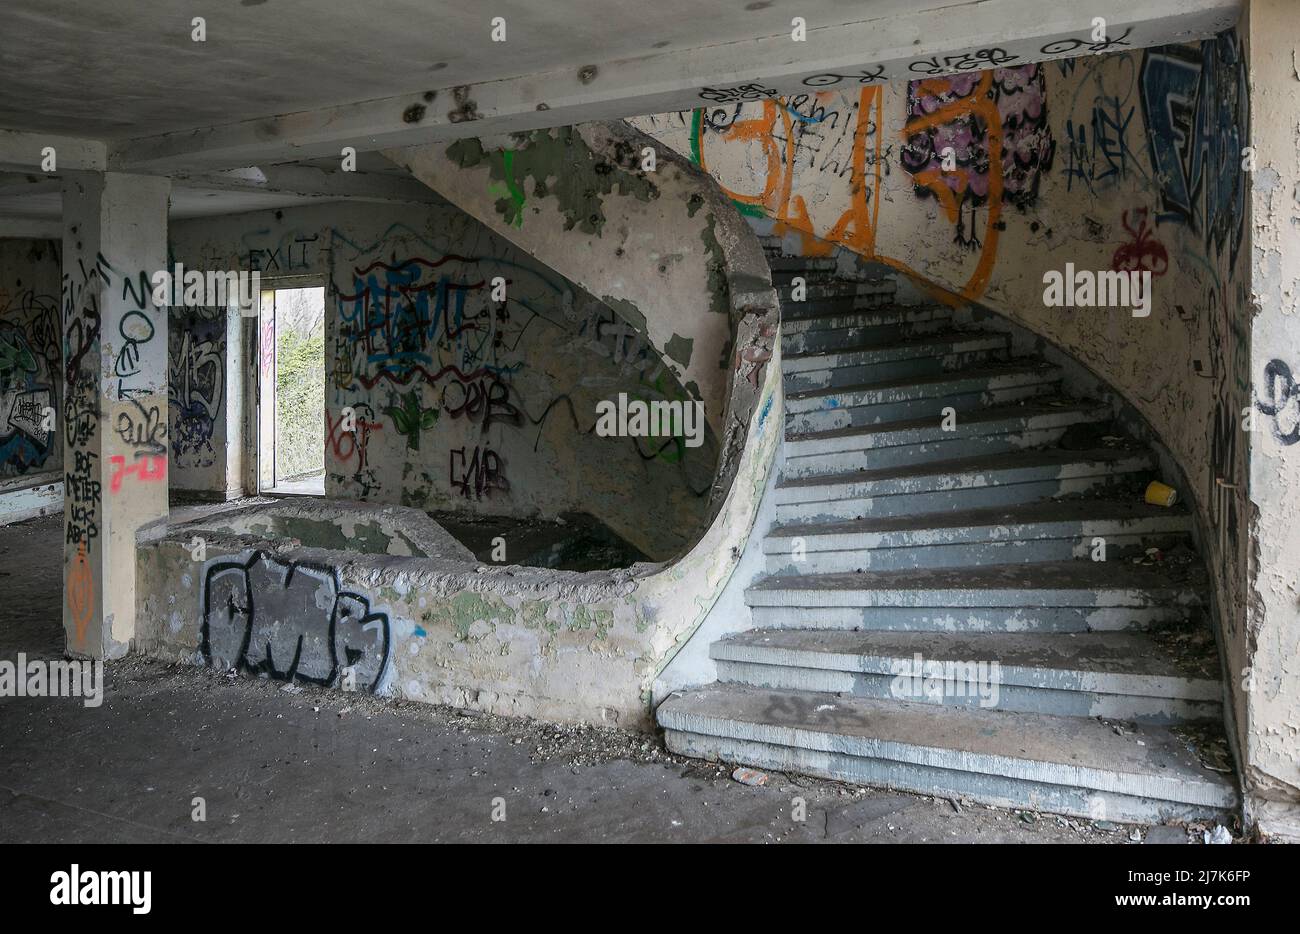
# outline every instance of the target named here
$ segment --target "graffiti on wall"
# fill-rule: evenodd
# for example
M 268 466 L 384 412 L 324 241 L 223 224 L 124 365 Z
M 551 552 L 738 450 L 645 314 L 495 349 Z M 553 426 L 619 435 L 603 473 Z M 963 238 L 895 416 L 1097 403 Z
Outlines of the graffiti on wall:
M 773 217 L 781 230 L 801 235 L 808 254 L 827 253 L 835 243 L 865 254 L 874 250 L 877 200 L 887 149 L 878 130 L 881 120 L 881 87 L 865 86 L 853 96 L 824 91 L 783 99 L 727 103 L 695 111 L 691 117 L 690 142 L 692 158 L 706 170 L 714 171 L 721 185 L 743 213 Z M 809 203 L 800 190 L 814 179 L 838 195 Z M 731 174 L 723 167 L 738 160 L 745 171 Z M 739 156 L 739 160 L 721 158 L 726 154 Z
M 568 410 L 568 425 L 575 437 L 594 433 L 594 401 L 575 408 L 570 394 L 582 386 L 566 374 L 587 368 L 568 358 L 593 354 L 603 359 L 600 380 L 648 398 L 686 398 L 686 392 L 644 335 L 588 296 L 575 300 L 572 286 L 550 273 L 514 262 L 489 239 L 475 251 L 472 239 L 458 238 L 462 252 L 448 252 L 400 224 L 369 246 L 358 246 L 334 230 L 330 253 L 336 262 L 331 277 L 337 312 L 328 335 L 331 403 L 326 428 L 330 472 L 356 495 L 367 497 L 379 487 L 370 446 L 377 442 L 403 462 L 405 478 L 424 477 L 430 489 L 403 489 L 403 502 L 422 505 L 431 494 L 450 502 L 512 496 L 501 448 L 508 438 L 537 451 L 552 414 Z M 641 460 L 681 461 L 684 453 L 671 443 L 646 453 L 631 439 Z M 698 496 L 708 491 L 707 482 L 690 487 Z M 353 415 L 345 429 L 344 409 Z M 506 292 L 494 295 L 494 282 Z
M 51 302 L 37 299 L 28 292 L 14 305 L 0 304 L 0 474 L 19 475 L 41 467 L 49 460 L 56 447 L 53 420 L 46 414 L 54 412 L 58 402 L 56 380 L 59 364 L 57 339 L 51 341 L 50 328 L 56 328 L 57 312 Z
M 276 679 L 332 686 L 352 680 L 358 690 L 373 692 L 380 688 L 389 667 L 390 629 L 387 613 L 373 611 L 367 596 L 342 589 L 336 569 L 327 565 L 300 561 L 288 561 L 257 551 L 243 559 L 217 559 L 207 563 L 201 596 L 201 653 L 208 664 L 221 663 Z
M 1157 220 L 1183 222 L 1202 236 L 1207 250 L 1220 257 L 1227 253 L 1230 268 L 1235 266 L 1244 233 L 1246 172 L 1242 171 L 1243 148 L 1248 138 L 1248 89 L 1243 50 L 1234 30 L 1194 46 L 1168 46 L 1148 50 L 1143 56 L 1139 84 L 1151 163 L 1157 179 L 1162 211 Z
M 173 316 L 169 333 L 168 398 L 172 454 L 178 467 L 203 467 L 213 464 L 217 456 L 213 441 L 215 427 L 221 415 L 224 401 L 226 333 L 224 319 L 182 318 Z
M 880 254 L 876 244 L 883 179 L 895 158 L 912 178 L 915 193 L 935 200 L 955 230 L 954 239 L 975 254 L 967 281 L 956 292 L 968 299 L 983 293 L 994 265 L 1003 204 L 1025 208 L 1036 201 L 1042 176 L 1052 167 L 1056 145 L 1048 120 L 1045 70 L 1037 64 L 986 67 L 1004 60 L 996 49 L 964 57 L 962 66 L 916 61 L 907 87 L 905 122 L 897 149 L 885 130 L 884 89 L 864 74 L 854 92 L 823 91 L 786 98 L 720 101 L 690 114 L 689 144 L 693 160 L 714 175 L 743 213 L 774 218 L 777 233 L 799 235 L 803 255 L 828 255 L 837 245 L 910 273 L 908 262 Z M 820 74 L 810 86 L 827 87 L 840 83 L 844 76 Z M 937 76 L 947 67 L 960 68 L 957 75 Z
M 956 230 L 956 241 L 975 250 L 982 244 L 976 230 L 975 211 L 985 207 L 994 222 L 1002 203 L 1023 207 L 1036 201 L 1042 175 L 1051 168 L 1056 146 L 1048 120 L 1045 73 L 1039 63 L 909 82 L 907 97 L 906 141 L 900 151 L 900 164 L 912 177 L 917 195 L 936 198 Z
M 1300 442 L 1300 387 L 1296 383 L 1290 366 L 1281 359 L 1272 359 L 1265 365 L 1263 387 L 1256 399 L 1256 408 L 1269 418 L 1269 427 L 1275 439 L 1284 445 L 1289 446 Z

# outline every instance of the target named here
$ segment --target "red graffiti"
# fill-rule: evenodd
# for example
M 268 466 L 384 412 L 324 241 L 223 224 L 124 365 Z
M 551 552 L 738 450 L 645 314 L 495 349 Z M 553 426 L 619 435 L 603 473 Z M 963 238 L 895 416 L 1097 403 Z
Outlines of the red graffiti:
M 119 492 L 126 477 L 134 473 L 140 482 L 165 481 L 167 474 L 167 456 L 155 455 L 138 458 L 128 468 L 124 455 L 114 455 L 109 459 L 114 468 L 110 488 L 113 493 Z
M 1150 271 L 1153 277 L 1163 275 L 1168 269 L 1169 262 L 1166 248 L 1151 235 L 1151 228 L 1148 222 L 1148 208 L 1139 208 L 1132 212 L 1136 221 L 1136 230 L 1130 222 L 1128 209 L 1123 212 L 1122 225 L 1131 237 L 1132 241 L 1121 246 L 1113 253 L 1111 270 L 1122 272 L 1131 271 Z
M 353 427 L 343 428 L 347 418 L 346 413 L 341 412 L 337 420 L 331 418 L 327 410 L 327 439 L 336 460 L 342 464 L 350 464 L 355 458 L 357 471 L 365 469 L 367 465 L 367 449 L 371 431 L 383 429 L 382 423 L 365 419 L 358 415 L 354 415 L 355 423 Z

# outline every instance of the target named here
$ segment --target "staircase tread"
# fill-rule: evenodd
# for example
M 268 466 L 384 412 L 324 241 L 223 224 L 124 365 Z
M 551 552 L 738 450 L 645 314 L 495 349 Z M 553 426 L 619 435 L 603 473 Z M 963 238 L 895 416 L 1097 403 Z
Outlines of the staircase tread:
M 795 400 L 846 395 L 856 393 L 882 391 L 897 388 L 944 384 L 965 380 L 1021 373 L 1060 373 L 1059 367 L 1033 358 L 1028 363 L 1024 358 L 1006 363 L 975 367 L 918 377 L 902 377 L 881 381 L 793 392 L 787 394 L 788 400 Z
M 1197 561 L 1174 561 L 1140 564 L 1125 560 L 1099 562 L 1069 560 L 1065 561 L 969 567 L 933 568 L 775 576 L 769 576 L 753 583 L 748 589 L 755 591 L 957 590 L 1076 590 L 1089 592 L 1122 590 L 1203 589 L 1206 583 L 1204 570 Z
M 992 338 L 1008 338 L 1004 332 L 975 328 L 963 329 L 951 328 L 945 330 L 910 336 L 886 343 L 872 343 L 842 347 L 832 351 L 822 350 L 784 354 L 783 359 L 788 360 L 807 359 L 819 357 L 828 357 L 840 354 L 873 351 L 887 351 L 897 349 L 974 340 L 986 340 Z
M 1149 449 L 1139 445 L 1076 450 L 1053 447 L 1036 448 L 942 461 L 925 462 L 898 467 L 852 471 L 844 473 L 791 478 L 783 477 L 778 480 L 777 488 L 824 486 L 936 475 L 952 475 L 1043 466 L 1082 463 L 1104 463 L 1142 456 L 1150 457 Z
M 768 536 L 777 538 L 870 532 L 1033 524 L 1047 522 L 1126 520 L 1175 516 L 1186 518 L 1189 513 L 1180 505 L 1162 507 L 1138 501 L 1093 497 L 1081 497 L 1074 499 L 1044 500 L 1012 506 L 999 506 L 885 517 L 783 524 L 770 529 Z
M 1205 767 L 1191 745 L 1191 737 L 1172 728 L 1141 723 L 1119 731 L 1101 719 L 962 707 L 718 684 L 671 695 L 657 710 L 658 721 L 666 728 L 726 737 L 730 732 L 706 733 L 709 723 L 691 722 L 691 718 L 749 724 L 781 732 L 762 741 L 807 747 L 813 735 L 824 737 L 816 746 L 845 753 L 845 740 L 858 739 L 892 744 L 879 755 L 927 749 L 973 754 L 1001 761 L 986 762 L 980 771 L 1015 774 L 1017 764 L 1038 763 L 1066 766 L 1059 783 L 1095 786 L 1099 780 L 1122 792 L 1133 778 L 1153 780 L 1167 794 L 1195 802 L 1230 808 L 1235 802 L 1235 784 L 1231 776 Z
M 958 431 L 948 433 L 959 438 L 961 426 L 996 421 L 1011 418 L 1020 418 L 1074 411 L 1095 411 L 1110 414 L 1109 407 L 1100 402 L 1074 400 L 1062 397 L 1054 399 L 1039 400 L 1032 404 L 1011 404 L 982 408 L 964 415 L 958 422 Z M 928 417 L 876 423 L 871 425 L 786 435 L 786 442 L 792 442 L 862 436 L 936 427 L 937 419 L 932 416 Z
M 782 324 L 790 322 L 815 322 L 820 320 L 853 317 L 869 317 L 900 316 L 904 318 L 913 315 L 929 314 L 932 319 L 937 318 L 941 319 L 951 317 L 952 311 L 942 306 L 917 305 L 911 306 L 890 303 L 871 307 L 857 308 L 844 311 L 819 311 L 815 314 L 803 315 L 783 315 Z M 844 325 L 845 329 L 858 325 Z M 804 330 L 791 333 L 802 334 Z M 782 336 L 789 337 L 790 333 L 786 333 Z M 827 330 L 839 330 L 839 328 Z
M 789 651 L 827 656 L 877 657 L 911 659 L 917 652 L 927 661 L 995 660 L 1005 667 L 1078 671 L 1150 677 L 1187 679 L 1211 688 L 1219 683 L 1217 651 L 1207 626 L 1180 626 L 1145 631 L 1056 633 L 1052 632 L 977 632 L 793 629 L 754 629 L 728 635 L 714 644 Z M 1208 698 L 1217 700 L 1218 694 L 1211 690 Z M 831 663 L 815 667 L 841 667 Z

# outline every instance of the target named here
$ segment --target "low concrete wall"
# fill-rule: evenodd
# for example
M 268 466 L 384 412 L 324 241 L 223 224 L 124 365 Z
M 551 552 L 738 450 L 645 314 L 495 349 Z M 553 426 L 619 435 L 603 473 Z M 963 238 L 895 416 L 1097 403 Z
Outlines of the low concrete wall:
M 736 475 L 713 524 L 684 558 L 670 565 L 639 565 L 627 570 L 581 573 L 509 566 L 483 567 L 420 511 L 357 503 L 291 501 L 220 514 L 182 525 L 156 527 L 140 540 L 137 562 L 140 603 L 137 648 L 160 658 L 248 670 L 288 680 L 355 688 L 388 696 L 507 714 L 652 728 L 651 687 L 661 668 L 700 627 L 735 572 L 769 478 L 781 430 L 779 365 L 765 367 Z
M 64 482 L 62 473 L 52 473 L 27 474 L 20 477 L 0 480 L 0 525 L 6 525 L 45 515 L 61 512 L 63 508 Z

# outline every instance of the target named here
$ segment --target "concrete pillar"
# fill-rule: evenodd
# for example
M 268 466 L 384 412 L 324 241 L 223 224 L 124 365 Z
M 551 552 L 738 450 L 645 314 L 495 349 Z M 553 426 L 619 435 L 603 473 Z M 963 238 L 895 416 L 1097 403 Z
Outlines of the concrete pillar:
M 1249 435 L 1250 561 L 1245 631 L 1234 653 L 1242 668 L 1229 674 L 1241 676 L 1238 731 L 1248 814 L 1264 832 L 1300 841 L 1300 559 L 1300 348 L 1300 130 L 1300 20 L 1293 0 L 1252 0 L 1247 11 L 1249 78 L 1251 93 L 1251 146 L 1254 151 L 1250 211 L 1252 252 L 1250 286 L 1254 314 L 1250 326 L 1254 429 Z
M 63 195 L 63 307 L 65 390 L 61 424 L 64 439 L 65 509 L 64 627 L 68 654 L 95 658 L 118 657 L 126 653 L 134 633 L 136 530 L 167 515 L 167 308 L 153 305 L 151 276 L 167 267 L 167 214 L 170 180 L 117 173 L 67 172 Z

